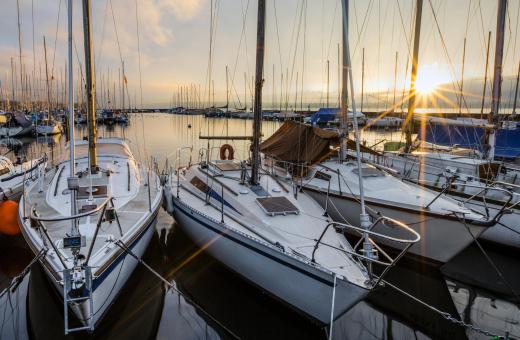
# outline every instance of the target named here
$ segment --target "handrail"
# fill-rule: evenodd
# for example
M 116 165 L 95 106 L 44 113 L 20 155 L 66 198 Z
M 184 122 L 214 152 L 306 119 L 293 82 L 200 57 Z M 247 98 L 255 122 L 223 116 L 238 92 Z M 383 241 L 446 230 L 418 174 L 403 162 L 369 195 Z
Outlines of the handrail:
M 491 222 L 495 222 L 499 221 L 501 217 L 504 213 L 508 206 L 511 202 L 514 196 L 512 192 L 506 189 L 497 187 L 484 186 L 484 187 L 472 184 L 464 183 L 459 183 L 458 181 L 455 185 L 467 187 L 481 189 L 476 193 L 471 195 L 467 194 L 469 196 L 460 203 L 465 204 L 474 199 L 484 193 L 482 200 L 485 206 L 486 212 L 486 218 L 490 218 L 489 214 L 485 194 L 492 190 L 502 192 L 509 196 L 509 197 L 506 201 L 502 201 L 493 199 L 493 200 L 503 204 L 500 209 L 497 213 L 491 220 Z M 424 184 L 433 183 L 432 181 L 421 180 L 417 180 L 417 184 L 421 185 L 422 182 Z M 451 185 L 447 188 L 451 187 Z
M 312 254 L 311 261 L 315 264 L 315 255 L 320 245 L 326 246 L 356 257 L 358 259 L 366 260 L 368 262 L 382 265 L 386 267 L 382 274 L 377 279 L 376 286 L 391 267 L 406 253 L 409 248 L 420 240 L 420 235 L 414 230 L 402 222 L 385 216 L 381 216 L 372 223 L 371 228 L 366 229 L 338 222 L 331 222 L 326 225 L 320 236 L 316 241 Z M 371 256 L 367 256 L 358 253 L 358 247 L 362 242 L 358 242 L 351 250 L 339 248 L 335 246 L 321 242 L 330 225 L 343 230 L 351 229 L 362 234 L 366 234 L 394 242 L 404 244 L 404 247 L 398 255 L 393 259 L 385 253 L 384 254 L 388 261 L 387 262 L 381 261 Z M 392 237 L 387 235 L 372 231 L 373 227 L 384 221 L 390 222 L 414 236 L 408 239 Z M 373 240 L 369 238 L 370 242 L 374 243 L 379 250 L 379 247 Z
M 92 215 L 96 213 L 105 207 L 111 199 L 112 198 L 107 198 L 103 203 L 94 209 L 86 212 L 70 216 L 63 216 L 43 217 L 39 217 L 35 215 L 36 209 L 33 207 L 31 207 L 30 212 L 30 219 L 42 222 L 55 222 L 62 221 L 73 220 Z

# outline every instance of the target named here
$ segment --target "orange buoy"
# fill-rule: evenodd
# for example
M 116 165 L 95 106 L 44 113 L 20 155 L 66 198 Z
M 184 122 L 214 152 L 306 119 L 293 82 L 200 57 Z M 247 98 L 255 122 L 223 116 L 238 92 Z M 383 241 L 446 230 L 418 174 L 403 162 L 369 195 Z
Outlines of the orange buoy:
M 15 201 L 9 200 L 5 200 L 7 201 L 0 202 L 0 234 L 10 235 L 11 236 L 20 234 L 20 228 L 18 222 L 18 205 Z

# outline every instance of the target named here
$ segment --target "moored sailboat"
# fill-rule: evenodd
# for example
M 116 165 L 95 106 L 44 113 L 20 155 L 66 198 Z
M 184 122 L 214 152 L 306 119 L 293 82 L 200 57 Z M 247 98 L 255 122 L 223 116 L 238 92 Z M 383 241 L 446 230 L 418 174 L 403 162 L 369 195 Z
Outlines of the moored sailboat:
M 45 253 L 40 260 L 45 272 L 59 294 L 64 306 L 65 333 L 84 330 L 93 331 L 111 305 L 138 263 L 125 249 L 129 249 L 139 257 L 143 254 L 153 234 L 162 194 L 158 176 L 135 159 L 126 142 L 117 138 L 101 139 L 96 138 L 93 66 L 91 47 L 90 0 L 83 0 L 83 7 L 87 92 L 88 140 L 74 141 L 74 107 L 72 73 L 72 1 L 68 2 L 69 18 L 69 124 L 71 140 L 69 147 L 70 154 L 68 159 L 61 162 L 27 187 L 19 208 L 19 217 L 22 233 L 28 244 L 35 254 Z M 74 313 L 79 324 L 68 319 L 69 310 Z
M 199 246 L 232 270 L 298 311 L 321 323 L 330 324 L 379 285 L 381 277 L 373 274 L 372 266 L 383 265 L 383 274 L 393 265 L 412 244 L 418 241 L 419 235 L 400 222 L 383 217 L 375 223 L 390 222 L 402 231 L 401 238 L 389 239 L 386 235 L 372 231 L 375 225 L 365 224 L 361 227 L 329 221 L 323 214 L 323 209 L 305 193 L 298 193 L 297 185 L 283 183 L 267 173 L 261 162 L 260 146 L 262 103 L 262 79 L 265 23 L 265 0 L 259 0 L 253 133 L 251 158 L 249 162 L 229 159 L 217 160 L 210 159 L 210 148 L 205 150 L 205 158 L 200 158 L 197 163 L 178 167 L 167 179 L 165 194 L 166 207 L 189 237 Z M 396 258 L 386 257 L 379 259 L 375 256 L 378 239 L 386 239 L 390 241 L 404 244 L 403 250 Z M 341 231 L 351 229 L 364 237 L 365 242 L 351 245 Z M 178 149 L 176 163 L 180 162 L 182 149 Z M 224 145 L 221 151 L 225 159 L 228 146 Z

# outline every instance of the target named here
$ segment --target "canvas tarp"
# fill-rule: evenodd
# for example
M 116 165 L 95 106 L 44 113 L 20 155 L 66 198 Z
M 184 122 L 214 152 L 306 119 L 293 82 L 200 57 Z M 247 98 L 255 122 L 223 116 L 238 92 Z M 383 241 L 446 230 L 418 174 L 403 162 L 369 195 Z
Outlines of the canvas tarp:
M 323 160 L 335 153 L 334 149 L 338 147 L 340 142 L 340 137 L 337 131 L 327 130 L 318 128 L 292 121 L 286 121 L 274 134 L 260 145 L 260 151 L 265 154 L 279 160 L 292 163 L 301 164 L 305 163 L 310 164 L 314 164 Z M 355 148 L 355 142 L 348 139 L 347 146 L 350 150 Z M 374 153 L 370 148 L 362 147 L 361 151 L 365 152 Z

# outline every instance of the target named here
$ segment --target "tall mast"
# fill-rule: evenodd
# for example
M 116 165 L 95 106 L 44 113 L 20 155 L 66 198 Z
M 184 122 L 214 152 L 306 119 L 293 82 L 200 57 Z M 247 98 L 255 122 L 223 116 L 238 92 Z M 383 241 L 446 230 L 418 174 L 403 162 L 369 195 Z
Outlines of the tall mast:
M 97 173 L 97 161 L 96 138 L 96 123 L 95 110 L 94 81 L 93 77 L 94 71 L 94 66 L 92 56 L 92 45 L 91 41 L 92 37 L 91 26 L 90 0 L 82 0 L 83 6 L 83 27 L 85 59 L 85 67 L 86 75 L 85 73 L 86 85 L 87 115 L 88 131 L 89 153 L 90 169 L 92 173 Z
M 47 56 L 46 41 L 45 36 L 43 37 L 44 45 L 44 52 L 45 64 L 46 82 L 47 102 L 48 113 L 47 114 L 47 118 L 50 119 L 51 99 L 50 96 L 51 96 L 50 91 L 49 79 L 48 68 Z
M 463 99 L 464 91 L 463 93 L 464 81 L 464 76 L 465 62 L 466 46 L 466 42 L 467 40 L 465 36 L 463 46 L 462 62 L 461 77 L 460 95 L 459 100 L 459 115 L 461 115 L 462 111 Z
M 489 55 L 490 47 L 491 31 L 488 32 L 487 50 L 485 67 L 485 71 L 483 89 L 481 107 L 480 117 L 482 120 L 483 116 L 483 113 L 485 101 L 486 90 L 488 74 L 488 69 Z
M 22 43 L 21 28 L 20 15 L 20 11 L 19 0 L 17 0 L 17 15 L 18 33 L 19 55 L 20 70 L 21 100 L 21 105 L 22 109 L 23 109 L 25 105 L 24 90 L 24 81 L 22 58 Z
M 228 111 L 229 107 L 229 86 L 228 71 L 228 67 L 226 64 L 226 112 Z
M 259 179 L 260 155 L 259 149 L 261 129 L 262 103 L 262 91 L 263 81 L 262 77 L 263 73 L 265 32 L 265 19 L 266 9 L 265 0 L 258 0 L 258 11 L 257 32 L 256 65 L 255 87 L 254 108 L 253 137 L 252 162 L 251 185 L 259 185 Z
M 517 100 L 518 94 L 518 90 L 520 78 L 520 61 L 519 63 L 518 69 L 517 73 L 515 90 L 513 107 L 512 116 L 516 115 Z
M 393 97 L 392 112 L 395 112 L 396 101 L 396 97 L 397 79 L 397 73 L 398 55 L 398 51 L 396 51 L 395 59 L 394 76 L 394 80 Z
M 73 25 L 72 21 L 73 11 L 73 0 L 68 0 L 68 88 L 69 124 L 69 173 L 70 171 L 69 177 L 75 177 L 75 151 L 74 140 L 75 142 L 74 133 L 74 104 L 73 71 Z M 76 204 L 76 190 L 70 190 L 71 198 L 71 215 L 75 215 L 77 213 Z M 78 235 L 77 225 L 74 219 L 72 221 L 72 235 Z
M 361 89 L 361 97 L 360 112 L 363 112 L 364 96 L 364 87 L 365 69 L 365 48 L 362 48 L 362 70 Z
M 330 63 L 328 59 L 327 61 L 327 85 L 326 102 L 326 107 L 329 108 L 329 100 L 330 80 L 329 71 Z
M 416 5 L 416 11 L 414 31 L 414 41 L 412 61 L 412 68 L 410 85 L 409 98 L 407 118 L 406 118 L 404 127 L 406 136 L 405 152 L 410 152 L 412 142 L 413 122 L 413 118 L 416 105 L 416 92 L 415 85 L 417 77 L 418 65 L 418 59 L 420 39 L 420 34 L 422 14 L 423 0 L 417 0 Z
M 502 79 L 503 50 L 504 44 L 504 34 L 507 5 L 507 0 L 499 0 L 497 19 L 496 46 L 495 51 L 494 74 L 492 94 L 492 109 L 488 117 L 489 124 L 494 124 L 498 123 L 498 116 L 500 103 Z M 494 129 L 489 132 L 488 139 L 489 151 L 487 156 L 489 160 L 494 160 L 496 137 L 496 130 Z
M 340 135 L 343 139 L 348 136 L 347 116 L 348 112 L 348 85 L 348 69 L 347 65 L 350 64 L 348 60 L 349 56 L 347 52 L 348 44 L 348 27 L 349 5 L 348 0 L 342 0 L 343 11 L 342 30 L 343 37 L 342 40 L 342 48 L 343 52 L 342 59 L 342 69 L 341 96 L 340 107 L 341 111 L 340 122 Z M 346 144 L 342 141 L 340 145 L 340 161 L 343 161 L 346 157 Z M 355 111 L 354 114 L 355 117 Z
M 368 230 L 371 224 L 370 221 L 369 216 L 366 212 L 365 205 L 364 191 L 362 170 L 359 131 L 356 113 L 356 105 L 355 101 L 352 68 L 349 45 L 348 23 L 349 9 L 349 0 L 342 0 L 343 10 L 343 49 L 343 80 L 342 111 L 346 108 L 346 104 L 347 98 L 345 89 L 348 85 L 350 86 L 353 115 L 353 122 L 355 137 L 359 187 L 359 198 L 361 209 L 360 220 L 361 228 Z M 364 238 L 363 247 L 365 256 L 371 258 L 373 253 L 371 241 L 368 234 L 364 233 L 363 240 Z M 372 273 L 371 263 L 369 262 L 368 268 L 370 276 Z M 342 145 L 347 144 L 342 141 Z
M 15 77 L 14 64 L 12 56 L 11 59 L 11 85 L 12 97 L 11 102 L 14 107 L 15 97 L 15 80 L 14 82 Z

